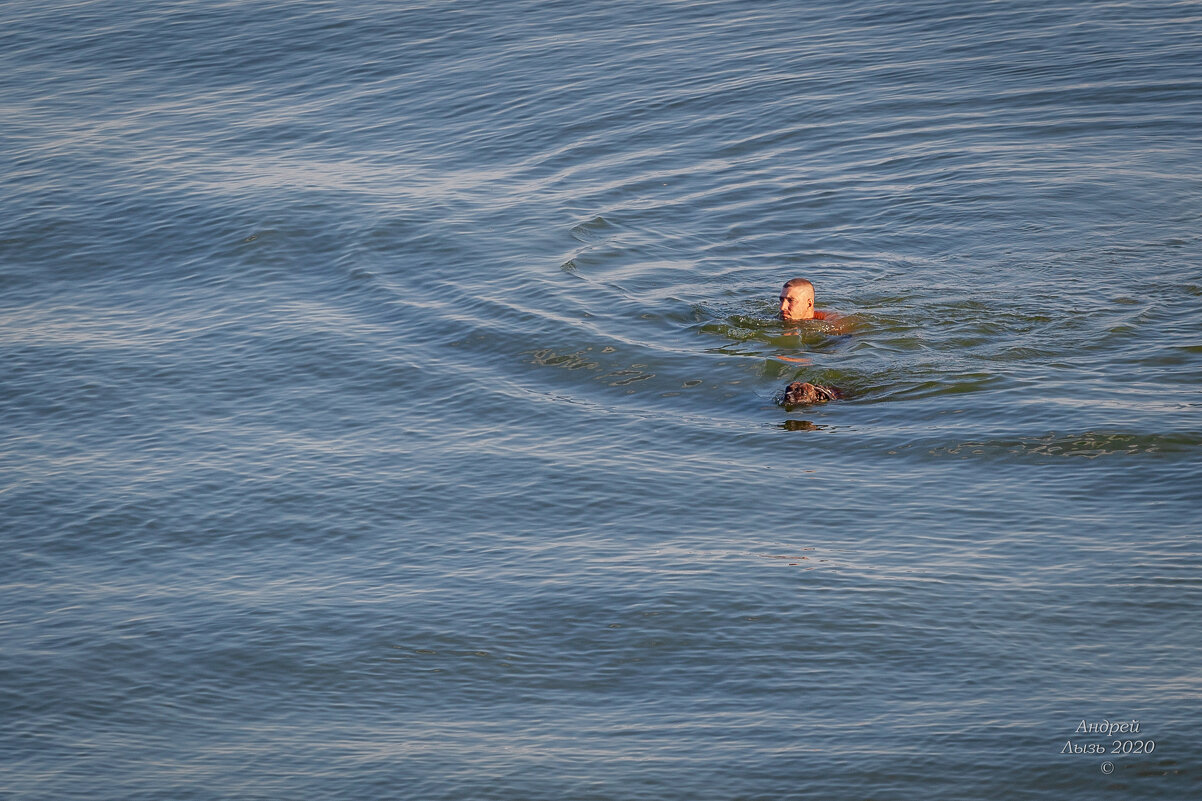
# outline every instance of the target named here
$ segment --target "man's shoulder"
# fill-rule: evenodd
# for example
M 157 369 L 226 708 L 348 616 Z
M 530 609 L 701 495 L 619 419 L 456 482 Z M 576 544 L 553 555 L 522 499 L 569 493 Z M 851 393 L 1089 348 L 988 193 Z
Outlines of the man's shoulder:
M 848 333 L 853 326 L 855 318 L 831 311 L 817 311 L 816 309 L 814 319 L 823 321 L 828 324 L 833 332 L 841 335 Z

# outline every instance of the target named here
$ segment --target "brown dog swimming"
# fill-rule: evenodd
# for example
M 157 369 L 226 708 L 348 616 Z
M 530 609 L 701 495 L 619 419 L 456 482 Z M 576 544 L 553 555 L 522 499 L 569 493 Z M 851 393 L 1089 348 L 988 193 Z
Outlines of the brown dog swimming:
M 795 381 L 786 387 L 782 402 L 784 406 L 807 405 L 826 402 L 843 398 L 843 392 L 837 388 L 811 384 L 807 382 Z

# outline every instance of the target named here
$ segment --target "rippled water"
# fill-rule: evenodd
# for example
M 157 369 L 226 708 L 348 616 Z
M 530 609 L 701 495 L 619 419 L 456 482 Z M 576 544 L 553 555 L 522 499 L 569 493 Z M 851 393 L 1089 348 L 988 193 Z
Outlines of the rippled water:
M 791 3 L 669 2 L 24 2 L 0 6 L 0 368 L 0 522 L 0 744 L 5 790 L 15 798 L 783 799 L 1188 798 L 1200 795 L 1202 406 L 1202 5 L 1196 2 Z M 780 323 L 773 315 L 780 283 L 804 275 L 846 325 Z M 793 379 L 838 385 L 847 400 L 788 411 L 775 401 Z M 1107 738 L 1078 726 L 1135 719 L 1140 732 Z

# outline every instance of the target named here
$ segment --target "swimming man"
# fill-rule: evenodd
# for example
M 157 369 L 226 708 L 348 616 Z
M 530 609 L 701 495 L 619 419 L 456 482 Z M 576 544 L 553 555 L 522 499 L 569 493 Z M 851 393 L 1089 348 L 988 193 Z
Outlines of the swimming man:
M 813 285 L 810 281 L 800 278 L 795 278 L 785 283 L 780 293 L 780 316 L 785 321 L 797 321 L 813 319 L 822 320 L 835 319 L 835 315 L 814 309 L 815 293 Z
M 780 317 L 787 322 L 810 320 L 822 320 L 833 324 L 837 333 L 843 333 L 842 318 L 837 314 L 814 309 L 815 295 L 813 284 L 806 279 L 796 278 L 785 283 L 780 293 Z M 842 398 L 844 394 L 839 388 L 817 385 L 795 381 L 787 387 L 782 402 L 786 407 L 794 405 L 821 403 Z M 777 359 L 800 364 L 809 364 L 809 359 L 780 355 Z

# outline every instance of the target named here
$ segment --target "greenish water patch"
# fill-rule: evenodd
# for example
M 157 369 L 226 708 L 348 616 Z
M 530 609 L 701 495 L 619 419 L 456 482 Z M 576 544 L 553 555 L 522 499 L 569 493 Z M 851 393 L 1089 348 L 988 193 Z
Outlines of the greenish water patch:
M 1004 438 L 969 441 L 931 449 L 931 453 L 967 458 L 982 457 L 1041 457 L 1095 459 L 1106 457 L 1149 455 L 1171 456 L 1197 452 L 1202 445 L 1202 432 L 1185 432 L 1169 434 L 1141 434 L 1107 431 L 1089 431 L 1078 434 L 1051 432 L 1039 437 L 1008 439 Z

